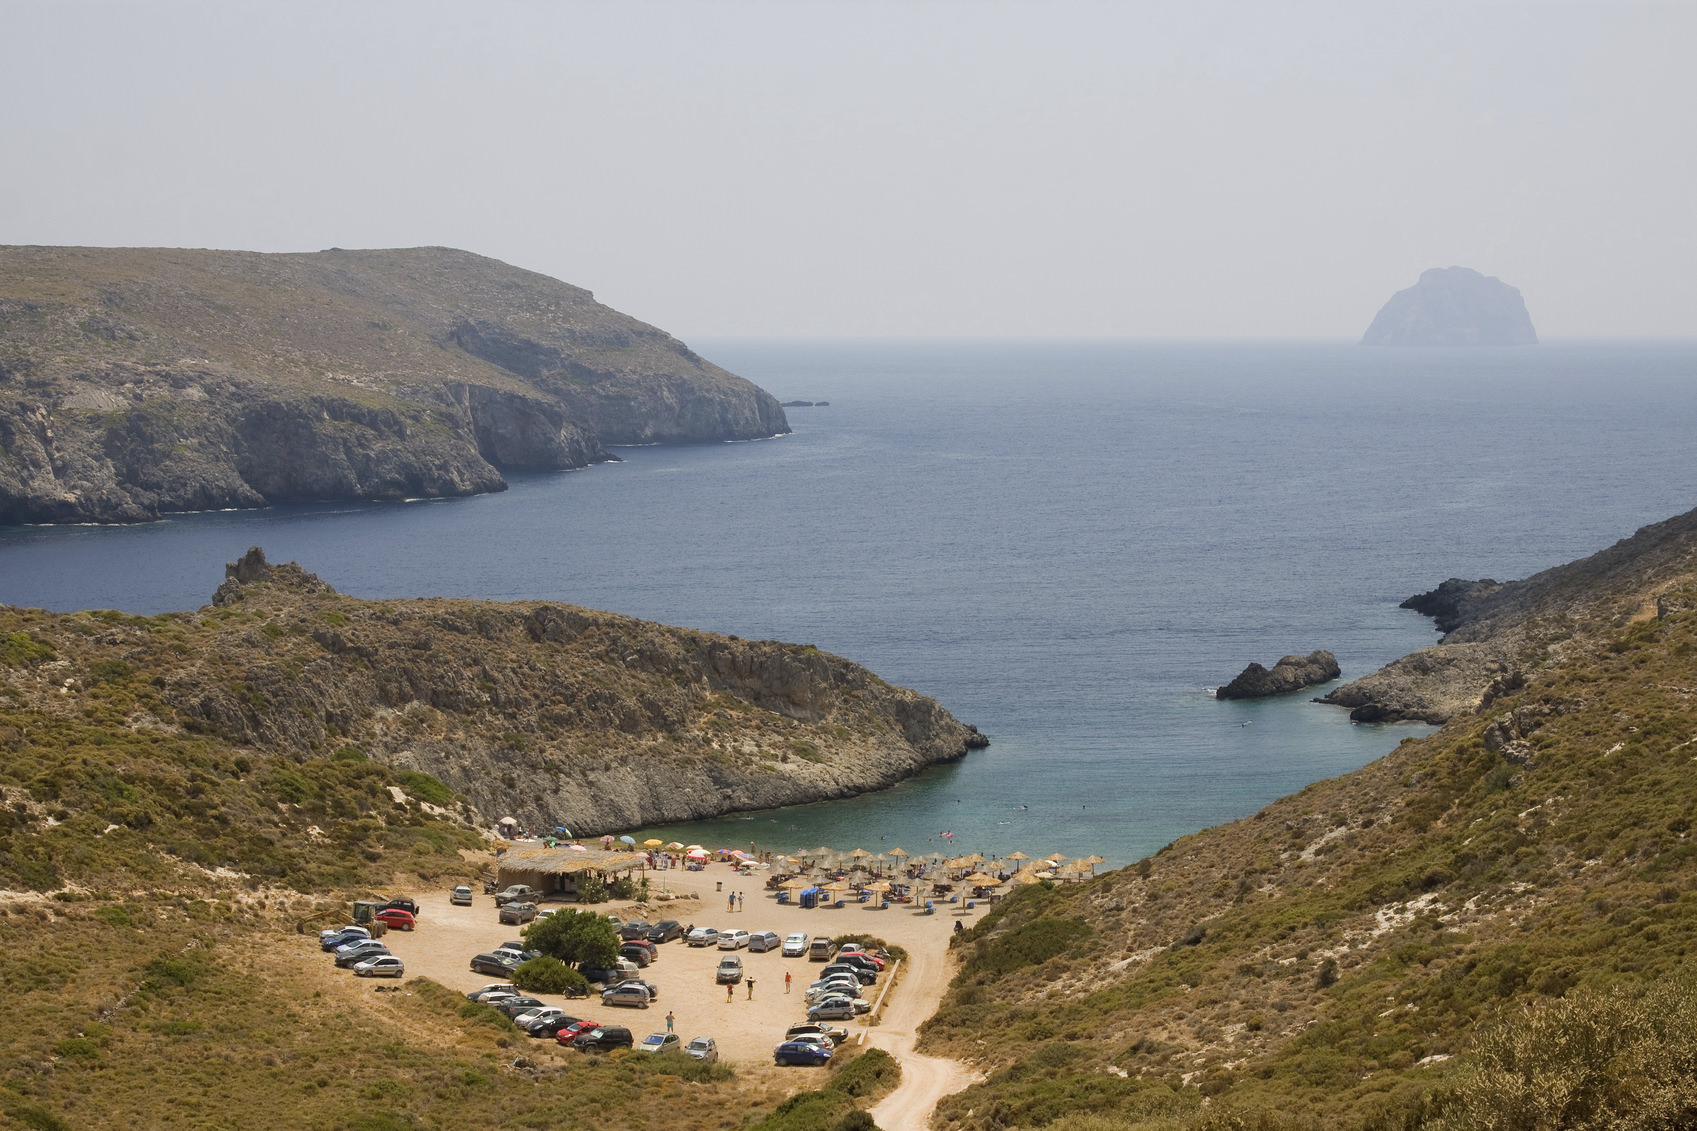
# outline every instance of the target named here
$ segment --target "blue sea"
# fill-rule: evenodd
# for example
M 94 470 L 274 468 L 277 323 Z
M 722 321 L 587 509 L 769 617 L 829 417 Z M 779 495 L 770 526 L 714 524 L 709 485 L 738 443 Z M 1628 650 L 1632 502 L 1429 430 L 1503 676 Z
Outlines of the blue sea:
M 1253 703 L 1215 703 L 1209 691 L 1251 662 L 1327 647 L 1351 679 L 1436 639 L 1430 622 L 1396 605 L 1450 577 L 1514 579 L 1585 555 L 1697 504 L 1697 342 L 1573 341 L 1515 350 L 1374 350 L 1340 342 L 1132 343 L 1116 342 L 918 343 L 719 341 L 691 345 L 782 398 L 831 402 L 788 411 L 794 434 L 751 443 L 620 449 L 621 462 L 572 473 L 513 476 L 508 492 L 470 499 L 386 505 L 328 505 L 184 516 L 137 528 L 0 528 L 0 601 L 63 610 L 108 607 L 146 613 L 205 605 L 229 561 L 256 544 L 355 595 L 560 600 L 719 632 L 816 644 L 935 697 L 993 739 L 990 748 L 877 795 L 635 833 L 717 845 L 1094 854 L 1127 864 L 1185 833 L 1240 817 L 1315 780 L 1355 770 L 1426 727 L 1360 726 L 1304 695 Z

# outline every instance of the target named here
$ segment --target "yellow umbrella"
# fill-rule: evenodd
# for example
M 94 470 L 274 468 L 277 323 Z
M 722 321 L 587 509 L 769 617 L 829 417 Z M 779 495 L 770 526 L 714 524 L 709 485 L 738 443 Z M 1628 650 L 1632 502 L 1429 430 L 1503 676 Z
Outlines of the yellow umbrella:
M 888 882 L 882 881 L 878 881 L 866 886 L 865 890 L 876 893 L 880 893 L 887 892 L 891 886 Z
M 898 846 L 889 853 L 892 857 L 906 858 L 910 855 Z
M 784 882 L 780 886 L 781 890 L 798 891 L 814 886 L 808 881 L 797 877 Z
M 851 885 L 845 881 L 839 880 L 823 886 L 822 890 L 837 893 L 842 893 L 851 890 Z
M 651 838 L 643 842 L 645 847 L 659 847 L 663 845 L 662 841 L 656 838 Z
M 968 876 L 961 882 L 978 886 L 994 886 L 999 885 L 1001 881 L 996 877 L 980 872 Z
M 985 858 L 980 854 L 975 853 L 961 858 L 961 863 L 965 865 L 976 865 L 985 863 Z

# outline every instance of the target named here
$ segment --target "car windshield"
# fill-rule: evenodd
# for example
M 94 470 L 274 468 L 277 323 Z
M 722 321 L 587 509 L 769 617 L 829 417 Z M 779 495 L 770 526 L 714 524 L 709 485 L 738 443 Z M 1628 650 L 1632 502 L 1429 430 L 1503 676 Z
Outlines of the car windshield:
M 689 1049 L 704 1050 L 711 1046 L 711 1040 L 706 1038 L 696 1038 L 690 1042 Z

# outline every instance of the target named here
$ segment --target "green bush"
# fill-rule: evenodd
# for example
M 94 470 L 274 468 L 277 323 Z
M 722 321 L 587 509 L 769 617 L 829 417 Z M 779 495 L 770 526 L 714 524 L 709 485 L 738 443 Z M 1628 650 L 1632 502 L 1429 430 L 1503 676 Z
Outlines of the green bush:
M 515 968 L 511 976 L 512 983 L 519 988 L 529 992 L 559 995 L 588 991 L 588 983 L 582 974 L 557 958 L 546 955 L 526 961 Z

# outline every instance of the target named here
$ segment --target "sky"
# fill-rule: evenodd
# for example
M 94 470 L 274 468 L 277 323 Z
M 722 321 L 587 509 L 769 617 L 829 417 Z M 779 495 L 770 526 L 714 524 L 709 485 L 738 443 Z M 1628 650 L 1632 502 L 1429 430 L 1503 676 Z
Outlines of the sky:
M 1468 265 L 1520 288 L 1541 336 L 1697 335 L 1697 4 L 1424 2 L 1242 3 L 1045 0 L 719 0 L 204 3 L 0 0 L 0 243 L 210 247 L 281 251 L 436 244 L 465 248 L 592 289 L 600 300 L 682 337 L 883 338 L 1036 337 L 1358 337 L 1385 300 L 1431 266 Z

